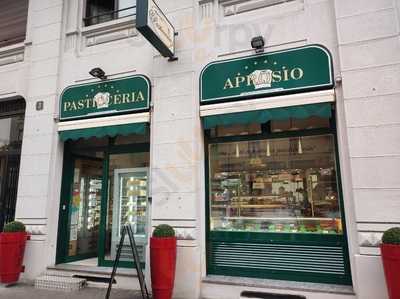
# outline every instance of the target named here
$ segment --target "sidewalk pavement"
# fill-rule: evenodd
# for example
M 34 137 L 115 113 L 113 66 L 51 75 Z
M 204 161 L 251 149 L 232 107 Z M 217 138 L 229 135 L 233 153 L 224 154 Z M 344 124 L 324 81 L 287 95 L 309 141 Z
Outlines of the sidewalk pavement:
M 77 291 L 67 292 L 69 291 L 54 291 L 35 289 L 33 285 L 26 284 L 22 283 L 17 283 L 19 284 L 7 287 L 0 287 L 0 299 L 76 299 L 101 299 L 105 298 L 107 290 L 106 288 L 95 288 L 87 287 L 81 290 Z M 117 289 L 112 289 L 110 299 L 142 299 L 140 292 L 136 291 L 125 290 Z

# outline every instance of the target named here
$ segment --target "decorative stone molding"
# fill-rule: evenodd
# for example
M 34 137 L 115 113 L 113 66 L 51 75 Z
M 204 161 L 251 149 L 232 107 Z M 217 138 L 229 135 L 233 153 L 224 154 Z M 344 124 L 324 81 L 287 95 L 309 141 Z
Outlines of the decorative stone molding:
M 204 0 L 199 2 L 199 10 L 200 20 L 202 20 L 202 21 L 206 19 L 213 18 L 214 16 L 214 1 L 212 0 Z
M 174 228 L 176 233 L 176 236 L 178 240 L 194 240 L 196 239 L 195 235 L 195 229 L 191 228 Z
M 304 2 L 301 0 L 220 0 L 219 2 L 222 7 L 223 16 L 230 16 L 239 14 L 263 8 L 275 6 L 289 2 L 294 2 L 292 1 L 300 2 L 298 1 Z
M 121 20 L 117 20 L 100 24 L 87 27 L 82 29 L 83 45 L 87 47 L 105 43 L 137 36 L 139 34 L 135 28 L 135 21 L 131 18 Z
M 65 49 L 66 52 L 71 51 L 76 48 L 77 44 L 78 34 L 78 32 L 76 31 L 72 32 L 67 32 L 66 34 L 65 47 L 64 45 Z
M 26 229 L 27 233 L 28 233 L 32 235 L 45 235 L 46 233 L 46 226 L 42 225 L 26 225 Z
M 381 240 L 383 233 L 377 232 L 359 232 L 359 246 L 362 247 L 377 247 L 381 244 Z
M 0 66 L 15 63 L 20 62 L 24 60 L 24 51 L 25 47 L 24 43 L 19 43 L 17 44 L 1 48 L 0 49 Z

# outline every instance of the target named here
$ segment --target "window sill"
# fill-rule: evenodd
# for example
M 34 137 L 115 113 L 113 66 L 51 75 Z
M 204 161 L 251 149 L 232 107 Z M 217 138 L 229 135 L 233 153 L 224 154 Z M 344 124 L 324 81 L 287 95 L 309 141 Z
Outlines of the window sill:
M 82 35 L 88 35 L 93 33 L 106 31 L 111 30 L 122 27 L 135 27 L 135 23 L 136 19 L 134 16 L 129 16 L 131 17 L 126 17 L 101 23 L 84 27 L 82 27 L 81 31 Z
M 85 27 L 81 28 L 81 34 L 83 39 L 83 43 L 85 47 L 89 47 L 93 46 L 107 43 L 124 39 L 137 36 L 138 35 L 137 31 L 135 27 L 135 17 L 131 16 L 98 24 Z
M 20 62 L 24 60 L 24 54 L 25 44 L 26 43 L 23 42 L 19 43 L 3 47 L 0 47 L 0 66 Z

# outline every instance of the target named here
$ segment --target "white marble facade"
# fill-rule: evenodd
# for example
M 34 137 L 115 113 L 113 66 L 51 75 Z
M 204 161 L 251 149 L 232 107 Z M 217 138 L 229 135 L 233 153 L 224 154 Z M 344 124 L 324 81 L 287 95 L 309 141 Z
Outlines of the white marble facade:
M 166 222 L 179 228 L 178 258 L 175 297 L 185 299 L 198 299 L 211 289 L 202 282 L 206 275 L 205 264 L 205 195 L 203 134 L 199 115 L 199 75 L 202 68 L 211 61 L 251 54 L 250 39 L 258 35 L 264 36 L 269 51 L 317 43 L 326 46 L 333 55 L 340 160 L 353 282 L 356 297 L 362 299 L 387 298 L 378 246 L 381 234 L 386 228 L 400 224 L 400 177 L 397 171 L 400 166 L 400 23 L 400 0 L 298 0 L 286 1 L 256 0 L 158 0 L 159 5 L 170 19 L 178 32 L 176 43 L 178 62 L 168 62 L 136 31 L 133 17 L 86 27 L 82 24 L 84 0 L 30 0 L 26 41 L 21 44 L 0 48 L 0 99 L 21 95 L 27 103 L 16 216 L 27 224 L 33 236 L 27 247 L 25 261 L 26 269 L 25 278 L 32 279 L 55 262 L 63 150 L 63 144 L 59 140 L 56 127 L 60 92 L 67 86 L 92 80 L 87 72 L 98 65 L 112 78 L 134 74 L 146 74 L 152 82 L 151 139 L 151 189 L 153 200 L 151 211 L 152 226 Z M 215 284 L 213 294 L 223 293 L 224 287 Z M 45 108 L 37 112 L 35 104 L 42 100 Z M 333 294 L 317 298 L 340 298 Z

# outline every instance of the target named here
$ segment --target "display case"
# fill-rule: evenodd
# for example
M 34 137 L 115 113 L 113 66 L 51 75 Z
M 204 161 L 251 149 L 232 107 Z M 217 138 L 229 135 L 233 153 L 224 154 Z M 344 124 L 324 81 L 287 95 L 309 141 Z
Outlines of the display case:
M 331 136 L 312 136 L 304 137 L 301 141 L 286 139 L 264 140 L 217 144 L 210 144 L 210 194 L 210 231 L 232 231 L 321 234 L 342 234 L 342 225 L 336 179 L 336 174 Z
M 147 240 L 147 214 L 148 188 L 148 172 L 147 168 L 133 169 L 118 169 L 114 170 L 114 193 L 112 222 L 113 224 L 112 230 L 111 255 L 111 259 L 115 259 L 117 249 L 120 239 L 122 229 L 125 224 L 131 225 L 135 240 L 139 253 L 141 261 L 145 262 L 145 248 Z M 128 238 L 125 238 L 124 248 L 122 250 L 121 260 L 127 260 L 132 261 L 132 257 L 130 249 L 128 246 L 129 242 Z

